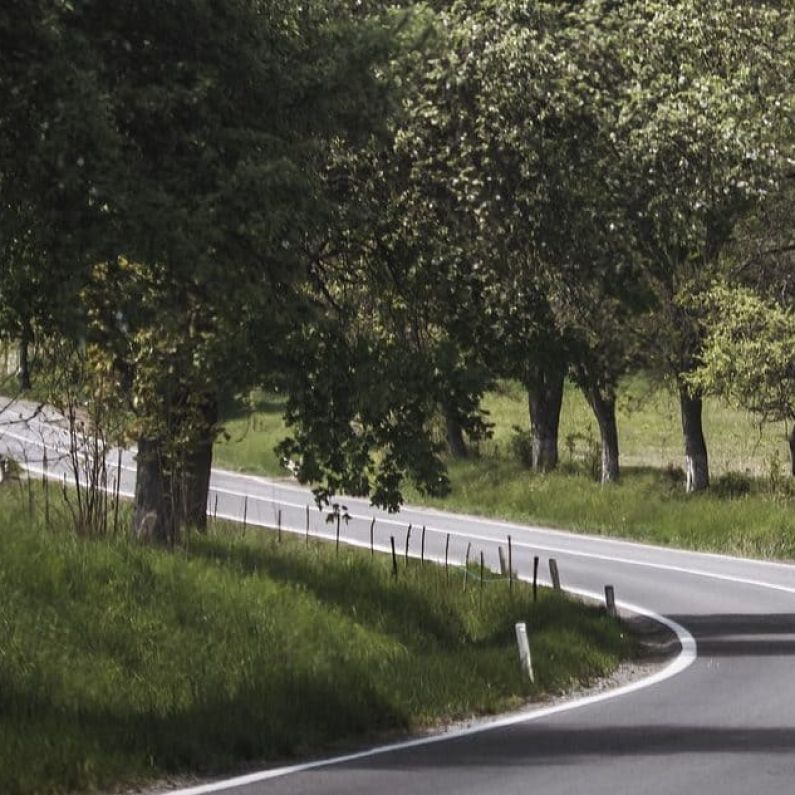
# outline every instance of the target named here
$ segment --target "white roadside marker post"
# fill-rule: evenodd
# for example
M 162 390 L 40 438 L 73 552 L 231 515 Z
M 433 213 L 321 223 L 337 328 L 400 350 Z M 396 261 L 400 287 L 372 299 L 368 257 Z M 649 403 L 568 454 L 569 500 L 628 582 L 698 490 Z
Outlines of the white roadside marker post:
M 499 545 L 498 549 L 500 572 L 501 576 L 506 576 L 508 569 L 505 557 L 505 553 L 503 547 Z
M 534 675 L 530 649 L 526 626 L 526 622 L 517 622 L 515 625 L 515 630 L 520 661 L 520 663 L 523 673 L 529 677 L 530 681 L 534 683 Z

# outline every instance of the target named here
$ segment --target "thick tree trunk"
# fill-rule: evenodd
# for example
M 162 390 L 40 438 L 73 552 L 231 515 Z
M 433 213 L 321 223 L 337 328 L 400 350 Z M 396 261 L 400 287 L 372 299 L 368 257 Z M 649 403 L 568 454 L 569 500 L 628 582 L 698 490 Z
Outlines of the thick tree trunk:
M 790 433 L 789 438 L 789 444 L 791 459 L 791 475 L 795 478 L 795 425 Z
M 217 403 L 211 399 L 204 407 L 205 432 L 187 458 L 182 478 L 183 515 L 185 524 L 203 532 L 207 527 L 207 511 L 210 479 L 212 466 L 213 444 L 215 436 L 214 430 L 218 417 Z
M 446 428 L 446 437 L 449 450 L 453 458 L 458 459 L 464 459 L 468 457 L 468 449 L 465 441 L 461 424 L 451 413 L 446 410 L 444 412 Z
M 166 456 L 162 440 L 142 437 L 139 441 L 137 461 L 137 476 L 133 524 L 133 534 L 141 540 L 172 545 L 178 541 L 181 530 L 188 526 L 204 531 L 207 525 L 207 508 L 213 449 L 218 412 L 217 400 L 208 399 L 202 408 L 202 416 L 193 418 L 196 442 L 184 455 Z
M 709 487 L 709 470 L 707 449 L 703 433 L 702 418 L 702 398 L 698 395 L 692 396 L 685 386 L 680 386 L 680 402 L 685 451 L 686 489 L 688 493 L 704 490 Z
M 615 398 L 604 394 L 597 386 L 593 385 L 584 390 L 588 401 L 593 411 L 597 421 L 600 433 L 601 449 L 601 480 L 603 484 L 616 482 L 619 478 L 619 449 L 615 402 Z
M 31 389 L 31 379 L 29 353 L 30 346 L 33 340 L 32 329 L 29 321 L 24 321 L 19 343 L 19 357 L 18 380 L 20 390 L 26 391 Z
M 141 437 L 138 443 L 136 488 L 132 530 L 135 537 L 140 540 L 171 545 L 176 541 L 179 518 L 176 514 L 175 485 L 173 476 L 167 472 L 160 440 Z
M 558 434 L 563 392 L 564 378 L 563 370 L 539 371 L 537 379 L 528 387 L 528 401 L 530 414 L 533 451 L 533 470 L 544 472 L 556 469 L 558 462 Z

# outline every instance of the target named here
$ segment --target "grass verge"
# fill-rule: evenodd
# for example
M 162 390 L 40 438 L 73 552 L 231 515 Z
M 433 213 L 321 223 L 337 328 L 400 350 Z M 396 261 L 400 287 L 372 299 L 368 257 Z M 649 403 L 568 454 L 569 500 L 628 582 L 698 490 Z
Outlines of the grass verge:
M 787 559 L 795 558 L 795 513 L 792 499 L 786 491 L 771 494 L 761 482 L 727 476 L 717 480 L 713 492 L 686 496 L 678 479 L 673 479 L 665 470 L 625 469 L 619 484 L 601 486 L 582 472 L 559 472 L 541 475 L 529 472 L 516 462 L 474 460 L 450 463 L 452 491 L 445 499 L 428 499 L 409 489 L 405 498 L 444 509 L 636 540 L 661 545 L 750 557 Z
M 403 564 L 395 581 L 389 560 L 348 548 L 335 555 L 333 546 L 253 532 L 245 536 L 218 529 L 173 553 L 134 545 L 123 539 L 78 540 L 56 522 L 46 531 L 17 488 L 0 488 L 0 792 L 10 795 L 110 788 L 190 772 L 202 775 L 324 751 L 340 743 L 357 743 L 383 732 L 406 732 L 454 718 L 500 711 L 606 674 L 636 649 L 632 638 L 603 612 L 542 589 L 537 604 L 526 586 L 509 593 L 505 581 L 463 591 L 460 575 L 447 582 L 442 568 Z M 528 621 L 537 676 L 535 686 L 520 677 L 512 625 L 519 619 Z

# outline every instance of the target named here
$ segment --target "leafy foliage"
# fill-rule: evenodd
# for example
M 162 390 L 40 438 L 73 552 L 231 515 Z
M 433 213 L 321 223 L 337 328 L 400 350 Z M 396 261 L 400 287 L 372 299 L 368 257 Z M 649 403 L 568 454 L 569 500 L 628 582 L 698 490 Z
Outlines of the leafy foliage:
M 727 396 L 741 406 L 756 413 L 765 421 L 795 421 L 795 311 L 764 299 L 747 289 L 737 288 L 733 289 L 721 288 L 710 293 L 709 304 L 712 320 L 709 324 L 702 365 L 694 376 L 697 384 Z

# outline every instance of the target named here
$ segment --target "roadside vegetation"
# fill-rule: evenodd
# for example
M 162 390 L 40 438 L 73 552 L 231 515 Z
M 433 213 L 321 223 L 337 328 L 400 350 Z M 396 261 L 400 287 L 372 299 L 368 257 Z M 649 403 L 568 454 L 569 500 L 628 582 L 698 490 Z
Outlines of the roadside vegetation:
M 493 427 L 493 436 L 474 446 L 465 460 L 447 459 L 452 491 L 441 499 L 426 498 L 409 489 L 406 496 L 409 502 L 423 501 L 444 509 L 600 533 L 666 545 L 760 557 L 795 558 L 795 485 L 788 473 L 787 430 L 784 423 L 760 425 L 754 416 L 713 397 L 706 402 L 705 421 L 716 476 L 710 491 L 689 496 L 682 490 L 681 449 L 677 396 L 663 385 L 638 375 L 622 383 L 622 399 L 617 410 L 624 465 L 621 481 L 608 487 L 599 484 L 600 448 L 592 413 L 580 391 L 567 384 L 561 416 L 561 462 L 556 472 L 535 473 L 526 465 L 531 443 L 525 430 L 528 410 L 521 387 L 513 382 L 503 382 L 485 396 L 483 406 Z M 277 477 L 290 476 L 271 450 L 285 432 L 278 395 L 260 395 L 250 416 L 229 419 L 227 440 L 216 446 L 215 458 L 219 466 Z
M 539 474 L 569 467 L 578 456 L 605 483 L 634 482 L 634 467 L 673 464 L 685 492 L 705 492 L 729 469 L 745 477 L 747 449 L 759 435 L 752 428 L 738 450 L 710 429 L 713 394 L 775 426 L 789 422 L 788 472 L 795 475 L 795 291 L 793 287 L 794 21 L 792 4 L 717 0 L 533 3 L 526 0 L 349 4 L 232 0 L 219 6 L 193 0 L 152 13 L 148 6 L 15 0 L 0 13 L 0 176 L 0 342 L 14 347 L 0 362 L 25 394 L 41 396 L 73 419 L 73 437 L 90 427 L 99 449 L 137 443 L 138 481 L 129 528 L 142 541 L 168 546 L 204 523 L 214 445 L 221 461 L 270 471 L 279 466 L 271 444 L 219 446 L 223 409 L 235 396 L 278 385 L 290 423 L 280 451 L 321 495 L 356 494 L 390 510 L 417 496 L 461 502 L 433 440 L 443 434 L 455 459 L 482 434 L 494 383 L 516 381 L 493 442 L 481 444 L 481 457 L 501 461 L 523 445 L 522 461 Z M 661 435 L 623 421 L 624 381 L 642 372 L 670 385 L 665 410 L 681 428 Z M 580 391 L 580 418 L 558 433 L 566 383 Z
M 212 464 L 284 475 L 280 458 L 326 502 L 347 493 L 394 510 L 405 500 L 709 549 L 790 557 L 795 461 L 794 103 L 795 10 L 791 4 L 721 0 L 537 3 L 528 0 L 362 3 L 231 0 L 152 4 L 11 0 L 0 4 L 0 366 L 24 395 L 55 406 L 69 443 L 71 510 L 59 514 L 53 494 L 48 532 L 7 492 L 0 499 L 0 792 L 53 791 L 299 754 L 379 729 L 409 730 L 446 717 L 495 710 L 609 669 L 626 649 L 616 624 L 550 595 L 536 606 L 496 585 L 483 595 L 444 586 L 433 567 L 390 580 L 388 568 L 359 554 L 223 534 L 207 522 Z M 536 635 L 540 691 L 519 682 L 509 627 L 516 616 L 528 617 Z M 137 446 L 134 504 L 119 517 L 107 453 Z M 255 413 L 226 411 L 236 396 L 254 394 L 263 400 Z M 715 395 L 764 421 L 765 431 L 713 401 Z M 788 422 L 789 451 L 777 440 Z
M 601 611 L 541 588 L 535 604 L 530 587 L 516 586 L 512 596 L 504 579 L 465 589 L 458 569 L 447 582 L 442 568 L 412 561 L 394 580 L 388 558 L 317 542 L 286 538 L 280 544 L 273 533 L 212 526 L 206 536 L 192 534 L 175 553 L 136 544 L 126 536 L 78 540 L 61 519 L 63 506 L 53 498 L 49 531 L 36 505 L 31 519 L 27 491 L 8 484 L 0 492 L 0 791 L 6 795 L 114 788 L 179 774 L 206 775 L 315 754 L 460 718 L 502 711 L 605 675 L 636 650 L 630 635 Z M 520 674 L 513 629 L 516 620 L 527 620 L 533 647 L 536 682 L 534 686 Z

